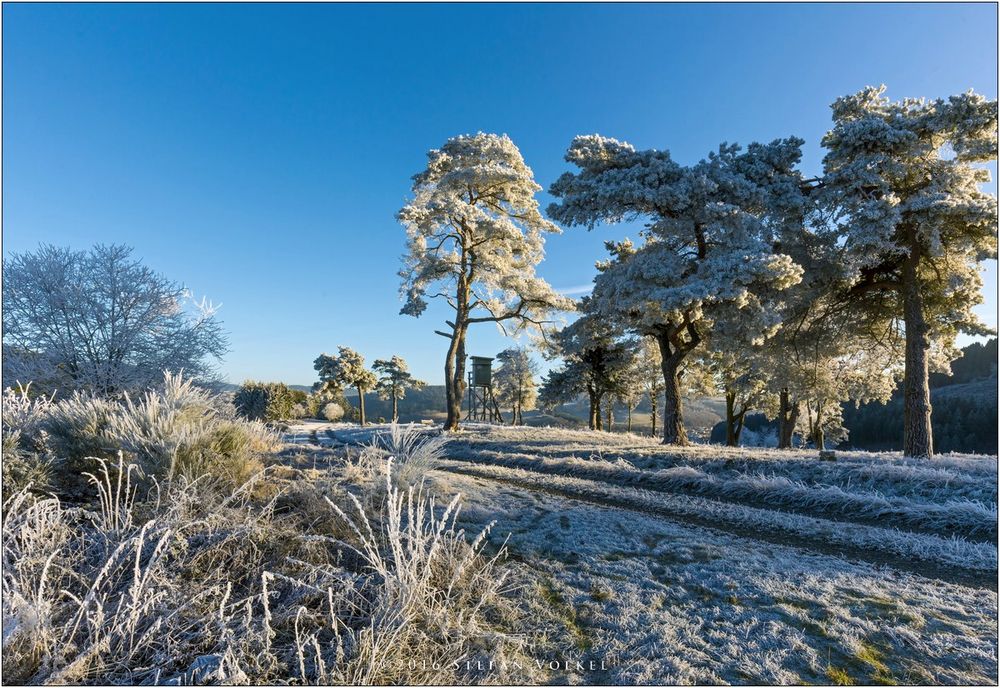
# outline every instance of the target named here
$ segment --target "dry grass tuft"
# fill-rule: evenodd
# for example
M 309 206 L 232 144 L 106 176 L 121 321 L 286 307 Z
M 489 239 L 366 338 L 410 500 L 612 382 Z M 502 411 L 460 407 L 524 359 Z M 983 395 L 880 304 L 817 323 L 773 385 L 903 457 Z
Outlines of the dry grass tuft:
M 272 498 L 260 499 L 258 485 L 276 480 L 269 468 L 226 493 L 206 475 L 192 480 L 181 474 L 144 492 L 142 469 L 120 455 L 116 463 L 96 460 L 97 469 L 86 476 L 97 496 L 92 505 L 68 507 L 55 496 L 40 497 L 22 488 L 3 505 L 3 669 L 6 681 L 16 683 L 267 683 L 291 681 L 353 683 L 516 682 L 520 678 L 502 670 L 479 675 L 463 664 L 523 649 L 504 629 L 515 627 L 518 617 L 505 591 L 506 575 L 499 567 L 500 554 L 488 559 L 481 553 L 486 531 L 470 543 L 454 522 L 459 510 L 458 496 L 443 509 L 420 488 L 395 486 L 391 461 L 384 464 L 385 499 L 380 508 L 366 510 L 359 501 L 318 482 L 277 485 Z M 321 504 L 331 518 L 315 517 Z

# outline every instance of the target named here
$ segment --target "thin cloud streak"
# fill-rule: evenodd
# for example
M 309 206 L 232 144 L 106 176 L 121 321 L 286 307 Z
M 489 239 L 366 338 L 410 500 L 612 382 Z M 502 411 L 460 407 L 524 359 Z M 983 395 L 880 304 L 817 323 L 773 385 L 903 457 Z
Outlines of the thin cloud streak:
M 588 284 L 559 289 L 557 289 L 558 293 L 567 296 L 572 296 L 576 295 L 589 294 L 593 288 L 593 284 Z

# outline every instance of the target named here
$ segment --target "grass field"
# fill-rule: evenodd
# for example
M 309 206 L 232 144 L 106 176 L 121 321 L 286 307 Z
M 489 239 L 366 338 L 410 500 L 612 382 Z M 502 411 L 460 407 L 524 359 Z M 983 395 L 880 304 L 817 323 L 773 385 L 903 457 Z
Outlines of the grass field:
M 553 633 L 541 620 L 557 624 L 556 643 L 545 652 L 582 662 L 562 667 L 560 680 L 593 683 L 992 683 L 997 676 L 996 456 L 949 455 L 927 463 L 889 454 L 849 453 L 825 462 L 809 451 L 744 450 L 710 446 L 670 449 L 644 437 L 551 429 L 472 426 L 448 442 L 428 481 L 436 493 L 464 495 L 460 522 L 472 533 L 494 520 L 489 541 L 508 550 L 507 565 L 533 584 L 533 603 L 549 607 L 524 633 Z M 317 459 L 365 442 L 386 429 L 323 425 L 303 450 Z
M 3 675 L 5 684 L 694 684 L 995 684 L 997 675 L 997 457 L 945 454 L 931 461 L 903 459 L 899 454 L 838 453 L 834 462 L 810 452 L 708 446 L 669 448 L 646 436 L 549 428 L 472 425 L 445 436 L 435 424 L 409 426 L 294 423 L 281 431 L 233 416 L 231 406 L 176 377 L 167 377 L 162 390 L 120 403 L 77 397 L 55 402 L 8 393 L 4 406 L 3 601 Z

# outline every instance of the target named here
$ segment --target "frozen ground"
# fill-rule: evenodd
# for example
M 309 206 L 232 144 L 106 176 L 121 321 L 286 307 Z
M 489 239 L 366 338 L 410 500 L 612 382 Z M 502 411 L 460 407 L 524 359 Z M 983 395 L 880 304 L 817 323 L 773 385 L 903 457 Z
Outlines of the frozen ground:
M 495 520 L 491 536 L 497 547 L 506 539 L 510 565 L 527 581 L 563 628 L 559 641 L 566 657 L 582 662 L 562 668 L 558 679 L 574 683 L 894 683 L 995 684 L 997 680 L 997 457 L 951 455 L 928 461 L 905 460 L 897 454 L 840 454 L 835 462 L 820 462 L 814 452 L 785 452 L 700 446 L 681 450 L 664 448 L 650 438 L 559 430 L 473 426 L 448 443 L 447 456 L 429 478 L 436 492 L 465 495 L 462 517 L 470 533 Z M 385 427 L 311 424 L 291 428 L 288 436 L 318 468 L 341 461 L 345 446 L 369 441 Z

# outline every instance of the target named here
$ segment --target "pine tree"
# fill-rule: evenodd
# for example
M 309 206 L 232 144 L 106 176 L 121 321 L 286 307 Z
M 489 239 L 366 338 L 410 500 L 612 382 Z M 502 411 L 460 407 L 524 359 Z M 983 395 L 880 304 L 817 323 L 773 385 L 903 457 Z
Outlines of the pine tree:
M 767 144 L 751 144 L 743 154 L 737 146 L 724 145 L 706 159 L 690 167 L 677 164 L 666 151 L 637 151 L 629 144 L 595 135 L 576 137 L 565 158 L 581 171 L 563 174 L 549 191 L 562 201 L 549 207 L 551 217 L 566 224 L 592 227 L 599 223 L 642 218 L 648 220 L 643 243 L 637 247 L 628 241 L 608 244 L 612 259 L 600 265 L 593 295 L 596 310 L 609 318 L 619 319 L 635 332 L 655 338 L 661 351 L 665 390 L 663 441 L 669 444 L 686 444 L 679 374 L 687 357 L 700 348 L 713 329 L 728 321 L 756 330 L 758 340 L 766 339 L 779 324 L 775 309 L 768 307 L 769 296 L 799 282 L 802 270 L 786 255 L 774 249 L 774 235 L 783 224 L 802 219 L 802 180 L 795 168 L 800 156 L 801 139 L 786 139 Z
M 405 398 L 408 389 L 419 389 L 424 387 L 426 383 L 413 377 L 410 373 L 406 361 L 397 355 L 388 360 L 378 359 L 374 362 L 372 367 L 378 377 L 375 389 L 382 400 L 391 399 L 392 411 L 392 423 L 398 422 L 398 400 Z
M 348 347 L 340 346 L 336 357 L 324 353 L 314 361 L 314 367 L 319 373 L 320 382 L 335 389 L 339 389 L 345 386 L 354 388 L 358 391 L 360 423 L 363 427 L 366 423 L 364 394 L 374 388 L 377 382 L 376 376 L 365 367 L 364 357 Z
M 549 374 L 544 380 L 540 398 L 547 407 L 571 400 L 583 393 L 587 394 L 589 405 L 588 427 L 593 430 L 605 429 L 601 415 L 601 403 L 613 404 L 613 396 L 620 392 L 622 375 L 633 366 L 635 342 L 622 338 L 620 333 L 604 318 L 593 312 L 590 298 L 584 297 L 579 308 L 585 314 L 555 334 L 553 341 L 555 349 L 564 360 L 563 366 Z
M 828 229 L 840 238 L 852 284 L 844 296 L 880 330 L 884 321 L 900 323 L 905 335 L 904 408 L 904 455 L 932 457 L 933 446 L 928 375 L 930 368 L 943 367 L 957 355 L 954 344 L 957 333 L 989 334 L 971 309 L 982 301 L 979 261 L 997 256 L 997 198 L 979 188 L 991 178 L 988 171 L 976 165 L 997 159 L 997 103 L 972 92 L 930 101 L 922 99 L 888 100 L 883 87 L 869 87 L 833 103 L 833 128 L 822 140 L 827 153 L 824 159 L 823 199 L 832 216 Z
M 516 146 L 508 137 L 482 133 L 449 139 L 441 149 L 429 151 L 427 169 L 414 177 L 413 198 L 397 215 L 408 235 L 407 251 L 403 259 L 401 291 L 407 301 L 400 312 L 418 318 L 427 308 L 427 299 L 441 298 L 454 312 L 446 322 L 448 330 L 435 332 L 450 341 L 445 364 L 447 408 L 446 430 L 457 430 L 465 384 L 466 335 L 471 324 L 494 322 L 505 332 L 545 328 L 547 314 L 554 309 L 571 309 L 571 301 L 553 291 L 533 270 L 543 257 L 544 233 L 558 233 L 558 227 L 541 216 L 535 196 L 540 189 Z

